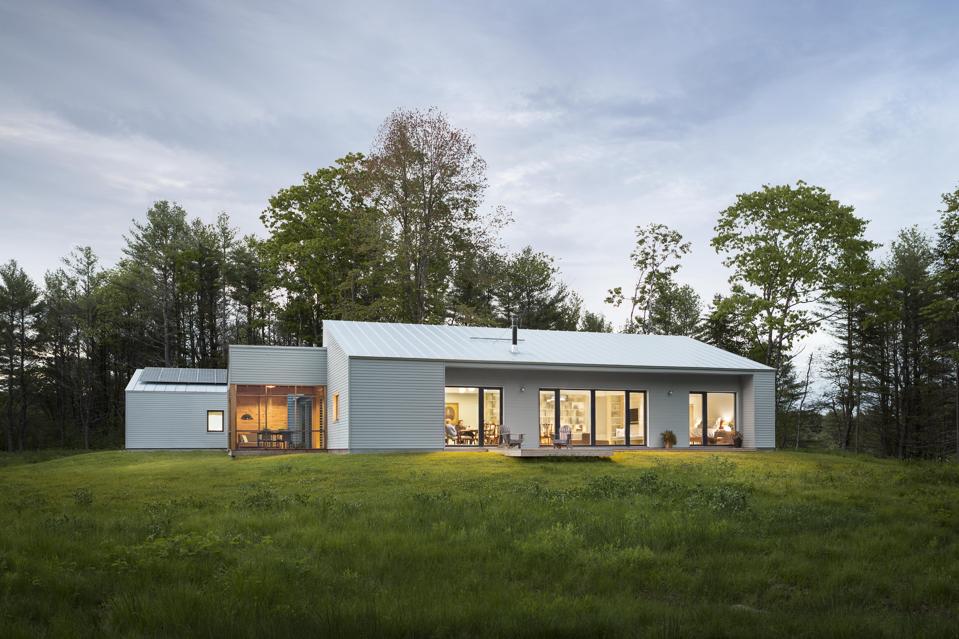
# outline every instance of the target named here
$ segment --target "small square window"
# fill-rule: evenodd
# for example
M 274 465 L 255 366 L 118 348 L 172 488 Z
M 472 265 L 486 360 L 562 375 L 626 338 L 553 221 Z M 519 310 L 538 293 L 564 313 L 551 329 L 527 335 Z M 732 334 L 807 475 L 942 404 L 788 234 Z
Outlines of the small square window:
M 207 411 L 207 432 L 223 432 L 224 428 L 224 411 Z
M 332 417 L 333 421 L 339 421 L 339 394 L 335 393 L 332 397 Z

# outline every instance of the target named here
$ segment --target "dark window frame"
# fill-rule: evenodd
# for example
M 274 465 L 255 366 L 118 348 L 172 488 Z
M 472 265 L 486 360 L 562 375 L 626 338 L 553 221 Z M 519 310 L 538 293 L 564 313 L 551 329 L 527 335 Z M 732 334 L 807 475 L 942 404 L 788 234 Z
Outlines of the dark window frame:
M 590 442 L 587 446 L 596 447 L 595 428 L 595 410 L 596 403 L 595 399 L 596 391 L 621 392 L 625 393 L 625 412 L 624 416 L 625 434 L 625 443 L 620 446 L 640 448 L 648 447 L 649 443 L 648 436 L 648 419 L 649 403 L 647 390 L 634 390 L 615 388 L 574 389 L 553 387 L 539 388 L 539 393 L 550 392 L 554 393 L 554 412 L 553 441 L 559 436 L 560 421 L 559 392 L 564 391 L 588 391 L 590 395 Z M 642 415 L 643 431 L 643 444 L 631 444 L 630 407 L 630 395 L 634 393 L 643 395 L 643 411 Z M 541 414 L 537 403 L 537 415 Z M 538 425 L 538 431 L 542 428 Z M 541 396 L 537 394 L 537 399 Z
M 226 423 L 224 410 L 207 410 L 206 433 L 220 433 L 225 432 Z M 220 422 L 221 426 L 219 430 L 210 430 L 210 415 L 218 413 L 220 416 Z
M 738 392 L 734 391 L 716 390 L 706 391 L 694 390 L 689 392 L 688 395 L 700 395 L 702 399 L 702 413 L 701 417 L 703 426 L 702 431 L 701 442 L 697 444 L 693 444 L 690 438 L 690 446 L 699 446 L 703 448 L 711 447 L 720 448 L 725 448 L 734 447 L 734 443 L 724 444 L 708 444 L 708 437 L 707 417 L 708 413 L 708 394 L 720 394 L 733 395 L 733 416 L 736 432 L 741 434 L 740 428 L 739 415 Z M 689 426 L 687 422 L 687 437 Z
M 476 388 L 478 392 L 478 411 L 477 440 L 477 444 L 445 444 L 446 435 L 444 422 L 444 428 L 443 435 L 445 447 L 468 448 L 480 448 L 485 446 L 485 402 L 484 391 L 489 390 L 498 391 L 500 399 L 499 404 L 499 426 L 501 429 L 503 424 L 504 396 L 504 388 L 500 386 L 472 386 L 460 385 L 448 386 L 444 385 L 444 397 L 447 389 L 454 388 Z

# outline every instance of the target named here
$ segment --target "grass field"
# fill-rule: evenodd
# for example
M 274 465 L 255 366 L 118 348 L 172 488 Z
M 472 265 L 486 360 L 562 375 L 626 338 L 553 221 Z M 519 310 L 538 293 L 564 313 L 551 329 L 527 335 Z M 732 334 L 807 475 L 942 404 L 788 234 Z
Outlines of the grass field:
M 480 453 L 344 456 L 317 454 L 230 459 L 221 453 L 106 452 L 65 456 L 0 456 L 0 630 L 2 636 L 444 636 L 844 636 L 848 637 L 957 636 L 959 616 L 959 468 L 954 464 L 908 463 L 838 455 L 791 453 L 626 453 L 607 461 L 531 461 Z

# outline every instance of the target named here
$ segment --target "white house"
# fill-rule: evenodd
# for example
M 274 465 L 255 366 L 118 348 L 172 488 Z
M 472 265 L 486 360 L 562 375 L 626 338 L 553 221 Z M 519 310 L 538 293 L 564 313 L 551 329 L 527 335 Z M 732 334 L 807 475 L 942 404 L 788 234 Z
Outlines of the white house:
M 497 328 L 340 321 L 324 321 L 324 347 L 230 346 L 228 370 L 138 369 L 127 389 L 126 445 L 130 448 L 321 449 L 350 452 L 480 449 L 497 445 L 505 428 L 528 449 L 568 442 L 570 447 L 641 449 L 662 446 L 662 432 L 673 431 L 679 447 L 733 446 L 737 439 L 747 448 L 773 448 L 775 439 L 774 369 L 687 337 L 571 332 Z

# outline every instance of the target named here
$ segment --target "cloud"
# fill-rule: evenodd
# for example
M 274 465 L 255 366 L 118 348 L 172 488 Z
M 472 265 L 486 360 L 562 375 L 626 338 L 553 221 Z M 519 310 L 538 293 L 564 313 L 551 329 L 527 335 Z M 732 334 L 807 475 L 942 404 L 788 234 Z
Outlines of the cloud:
M 592 309 L 623 317 L 602 304 L 606 288 L 629 283 L 633 227 L 656 220 L 678 228 L 694 246 L 679 275 L 707 299 L 726 286 L 726 273 L 709 243 L 717 214 L 741 192 L 801 178 L 824 187 L 870 220 L 870 238 L 886 243 L 911 220 L 932 227 L 940 193 L 959 181 L 959 85 L 954 30 L 959 8 L 935 3 L 771 3 L 743 0 L 724 3 L 614 2 L 598 6 L 575 3 L 388 3 L 235 2 L 228 5 L 196 0 L 172 5 L 69 3 L 7 3 L 0 11 L 0 82 L 0 216 L 0 259 L 19 258 L 38 276 L 77 243 L 92 243 L 108 261 L 118 256 L 122 233 L 156 198 L 179 199 L 192 214 L 208 218 L 226 209 L 244 232 L 261 232 L 258 216 L 270 194 L 350 151 L 367 151 L 381 120 L 396 107 L 438 107 L 473 136 L 489 170 L 488 205 L 506 205 L 516 220 L 503 237 L 513 249 L 528 244 L 558 257 L 564 276 Z
M 210 197 L 221 195 L 226 171 L 218 161 L 191 150 L 171 146 L 138 134 L 104 135 L 81 129 L 52 114 L 21 112 L 0 112 L 0 144 L 4 149 L 0 154 L 11 161 L 16 157 L 31 156 L 40 157 L 49 165 L 75 174 L 87 184 L 93 183 L 124 198 L 140 201 L 144 196 L 159 198 L 176 193 Z

